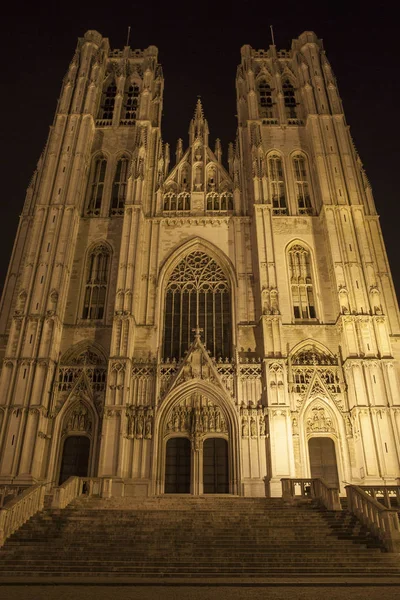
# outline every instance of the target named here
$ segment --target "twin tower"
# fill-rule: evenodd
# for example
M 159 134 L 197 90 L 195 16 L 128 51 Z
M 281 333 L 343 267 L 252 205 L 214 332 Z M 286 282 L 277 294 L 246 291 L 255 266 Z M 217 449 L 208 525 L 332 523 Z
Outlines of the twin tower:
M 372 192 L 346 123 L 336 81 L 320 40 L 310 31 L 293 40 L 290 50 L 242 48 L 236 81 L 238 129 L 224 166 L 220 142 L 210 149 L 208 126 L 199 100 L 190 124 L 188 145 L 179 139 L 174 161 L 160 134 L 164 82 L 156 48 L 111 50 L 107 39 L 90 30 L 79 42 L 63 83 L 53 125 L 26 195 L 1 305 L 0 454 L 0 483 L 32 484 L 42 480 L 57 485 L 76 475 L 111 479 L 112 495 L 201 494 L 225 493 L 249 496 L 281 496 L 281 478 L 322 477 L 343 491 L 344 482 L 359 484 L 395 483 L 400 473 L 399 313 Z

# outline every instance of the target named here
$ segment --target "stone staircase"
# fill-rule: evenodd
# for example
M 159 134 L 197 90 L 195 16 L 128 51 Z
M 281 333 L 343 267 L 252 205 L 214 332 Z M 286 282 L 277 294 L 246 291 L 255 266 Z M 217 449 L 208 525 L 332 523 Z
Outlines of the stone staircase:
M 383 552 L 377 541 L 368 534 L 348 512 L 333 513 L 320 509 L 310 500 L 289 504 L 280 499 L 246 498 L 227 496 L 164 496 L 146 499 L 81 497 L 63 510 L 45 509 L 12 535 L 0 551 L 0 578 L 37 576 L 44 577 L 214 578 L 228 577 L 257 578 L 290 576 L 373 577 L 400 577 L 400 559 L 398 555 Z

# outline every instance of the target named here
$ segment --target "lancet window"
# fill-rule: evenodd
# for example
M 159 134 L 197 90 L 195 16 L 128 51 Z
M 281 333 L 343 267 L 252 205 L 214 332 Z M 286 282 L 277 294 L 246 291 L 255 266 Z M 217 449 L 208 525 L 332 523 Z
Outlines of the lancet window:
M 107 164 L 107 160 L 103 157 L 97 157 L 94 162 L 92 173 L 91 183 L 89 187 L 89 198 L 87 206 L 86 213 L 89 216 L 99 216 L 100 214 L 103 196 L 105 179 Z
M 165 359 L 174 359 L 178 360 L 184 356 L 194 338 L 193 329 L 202 329 L 201 338 L 210 354 L 216 358 L 231 358 L 231 292 L 229 283 L 221 268 L 210 256 L 200 251 L 195 251 L 185 257 L 174 269 L 167 284 L 165 304 L 163 353 Z
M 276 154 L 268 155 L 268 170 L 270 190 L 273 210 L 273 214 L 279 215 L 287 213 L 286 195 L 282 161 L 281 157 Z
M 206 203 L 207 211 L 222 212 L 233 211 L 233 195 L 229 192 L 224 192 L 220 194 L 215 192 L 211 192 L 207 194 Z
M 100 111 L 100 119 L 107 120 L 112 120 L 114 111 L 116 94 L 117 92 L 117 88 L 115 82 L 113 82 L 107 86 L 103 93 Z
M 310 188 L 306 160 L 304 156 L 300 154 L 293 156 L 293 167 L 299 214 L 311 215 L 313 212 L 310 193 Z
M 272 91 L 269 85 L 265 80 L 261 80 L 258 85 L 258 91 L 260 111 L 260 117 L 265 118 L 272 118 L 273 114 Z
M 282 83 L 284 103 L 285 111 L 287 119 L 297 119 L 297 105 L 295 95 L 295 91 L 291 83 L 287 80 Z
M 82 318 L 90 320 L 103 319 L 104 315 L 108 282 L 109 278 L 110 252 L 106 245 L 101 244 L 92 249 L 88 257 L 86 271 L 86 279 L 84 301 L 82 314 Z
M 299 245 L 293 245 L 289 250 L 289 271 L 292 299 L 294 319 L 315 319 L 316 315 L 311 265 L 311 259 L 309 251 Z
M 135 83 L 131 83 L 125 88 L 123 104 L 123 113 L 122 124 L 125 120 L 128 121 L 136 120 L 139 101 L 139 86 Z
M 124 157 L 118 161 L 114 178 L 112 189 L 112 194 L 110 212 L 111 216 L 122 215 L 124 211 L 124 206 L 126 198 L 128 171 L 128 165 L 129 163 L 128 158 Z

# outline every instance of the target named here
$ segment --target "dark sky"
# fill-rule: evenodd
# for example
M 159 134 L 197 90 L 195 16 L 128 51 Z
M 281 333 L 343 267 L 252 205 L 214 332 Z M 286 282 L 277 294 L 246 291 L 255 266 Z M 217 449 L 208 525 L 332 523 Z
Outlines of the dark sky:
M 128 24 L 132 29 L 130 44 L 133 48 L 158 47 L 165 78 L 163 138 L 170 143 L 174 156 L 176 139 L 182 137 L 186 147 L 188 126 L 197 97 L 201 95 L 213 142 L 216 137 L 221 137 L 225 158 L 228 141 L 234 140 L 236 128 L 235 75 L 242 45 L 249 44 L 255 48 L 267 48 L 271 42 L 269 25 L 273 24 L 277 49 L 289 49 L 292 39 L 305 30 L 314 30 L 322 40 L 338 81 L 348 124 L 372 185 L 398 295 L 400 291 L 399 218 L 400 214 L 396 177 L 400 169 L 398 142 L 400 131 L 400 94 L 398 73 L 399 39 L 398 24 L 394 17 L 394 3 L 382 2 L 377 13 L 369 11 L 367 3 L 350 1 L 343 5 L 331 2 L 243 2 L 240 9 L 234 9 L 234 2 L 186 2 L 184 6 L 172 1 L 161 3 L 147 1 L 139 4 L 122 0 L 117 3 L 85 2 L 75 3 L 17 2 L 2 15 L 2 74 L 0 78 L 2 113 L 1 123 L 2 133 L 1 156 L 2 210 L 0 222 L 0 283 L 4 281 L 26 188 L 46 140 L 64 75 L 74 52 L 77 40 L 87 29 L 95 29 L 110 40 L 112 49 L 125 46 Z

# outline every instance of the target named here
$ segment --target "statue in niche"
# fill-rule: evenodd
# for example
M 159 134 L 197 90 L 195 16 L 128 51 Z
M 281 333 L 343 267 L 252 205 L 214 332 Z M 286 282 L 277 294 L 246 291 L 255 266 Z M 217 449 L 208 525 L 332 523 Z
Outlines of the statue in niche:
M 251 437 L 257 437 L 257 435 L 256 422 L 254 417 L 251 417 L 250 424 L 250 429 Z
M 151 439 L 152 435 L 152 425 L 153 411 L 150 409 L 147 414 L 147 416 L 145 422 L 145 430 L 144 437 L 147 439 Z
M 204 407 L 203 409 L 203 413 L 202 417 L 203 421 L 203 429 L 205 432 L 209 431 L 209 411 L 208 407 Z
M 215 430 L 218 432 L 222 431 L 221 430 L 221 416 L 219 411 L 217 408 L 216 413 L 215 426 Z
M 293 417 L 292 422 L 292 431 L 294 435 L 297 435 L 299 431 L 298 430 L 298 422 L 296 417 Z
M 259 422 L 260 428 L 259 426 L 260 436 L 262 437 L 266 435 L 266 423 L 264 415 L 261 415 L 260 418 L 260 424 Z
M 349 416 L 347 416 L 346 415 L 345 420 L 346 436 L 352 436 L 353 434 L 353 430 L 351 421 Z
M 242 419 L 242 437 L 248 437 L 249 435 L 249 425 L 247 416 L 243 416 Z
M 143 412 L 140 406 L 137 417 L 136 428 L 136 433 L 138 438 L 143 438 L 144 418 Z

